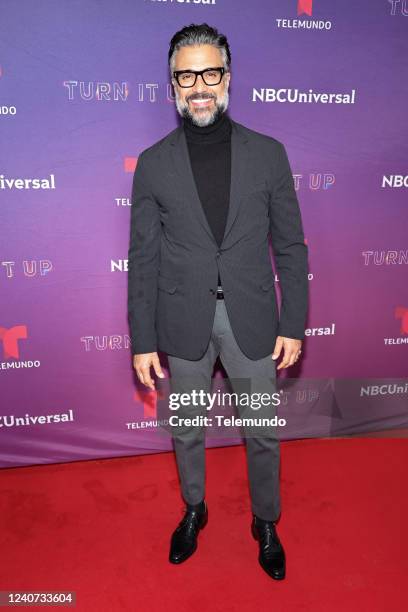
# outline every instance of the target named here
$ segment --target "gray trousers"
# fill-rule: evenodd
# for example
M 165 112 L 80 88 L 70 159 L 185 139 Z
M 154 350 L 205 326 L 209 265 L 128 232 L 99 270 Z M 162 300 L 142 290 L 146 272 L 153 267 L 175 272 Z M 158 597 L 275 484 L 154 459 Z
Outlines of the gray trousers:
M 210 394 L 213 369 L 218 355 L 235 392 L 241 392 L 242 388 L 234 389 L 234 379 L 244 379 L 248 381 L 252 393 L 259 391 L 271 393 L 276 393 L 276 363 L 269 355 L 259 360 L 252 360 L 244 355 L 237 344 L 230 325 L 224 300 L 217 300 L 212 333 L 206 352 L 200 360 L 188 360 L 168 355 L 172 392 L 190 392 L 193 387 L 202 389 Z M 262 519 L 276 521 L 281 512 L 279 479 L 280 459 L 280 445 L 277 431 L 268 427 L 268 436 L 263 429 L 262 436 L 256 437 L 253 433 L 245 434 L 247 464 L 252 513 Z M 198 504 L 205 496 L 205 427 L 195 426 L 179 428 L 177 435 L 173 433 L 173 441 L 182 493 L 185 503 Z M 201 415 L 209 416 L 209 412 L 201 406 L 197 407 L 192 404 L 179 409 L 177 415 L 191 417 Z M 276 410 L 268 406 L 268 416 L 276 414 Z M 248 411 L 243 415 L 238 405 L 239 416 L 248 416 Z

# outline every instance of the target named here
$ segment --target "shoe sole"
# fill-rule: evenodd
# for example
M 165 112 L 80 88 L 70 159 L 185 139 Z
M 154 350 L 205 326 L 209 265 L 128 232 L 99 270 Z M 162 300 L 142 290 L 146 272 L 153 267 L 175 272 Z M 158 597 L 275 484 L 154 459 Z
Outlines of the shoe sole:
M 196 551 L 198 546 L 197 541 L 196 541 L 194 547 L 191 552 L 184 556 L 178 559 L 173 559 L 169 556 L 169 562 L 173 564 L 180 564 L 182 563 L 192 556 Z M 205 519 L 202 524 L 202 525 L 199 526 L 199 530 L 203 529 L 207 524 L 208 520 L 208 510 Z

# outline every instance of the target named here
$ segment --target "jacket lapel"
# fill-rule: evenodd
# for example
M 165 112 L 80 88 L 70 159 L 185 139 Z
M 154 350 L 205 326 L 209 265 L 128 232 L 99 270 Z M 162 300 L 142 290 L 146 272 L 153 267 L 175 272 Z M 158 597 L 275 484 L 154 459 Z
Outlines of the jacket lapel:
M 213 244 L 218 247 L 208 222 L 199 197 L 193 173 L 186 139 L 183 127 L 179 126 L 174 132 L 170 142 L 173 162 L 183 197 L 189 201 L 196 212 L 197 218 Z M 231 119 L 232 126 L 231 137 L 231 173 L 230 198 L 227 218 L 222 247 L 237 215 L 242 194 L 245 190 L 246 180 L 248 169 L 248 155 L 247 138 L 237 122 Z
M 223 246 L 225 242 L 237 215 L 242 198 L 248 183 L 247 177 L 249 176 L 249 155 L 247 143 L 248 140 L 240 125 L 231 119 L 232 124 L 231 139 L 231 175 L 230 198 L 228 214 L 222 245 Z

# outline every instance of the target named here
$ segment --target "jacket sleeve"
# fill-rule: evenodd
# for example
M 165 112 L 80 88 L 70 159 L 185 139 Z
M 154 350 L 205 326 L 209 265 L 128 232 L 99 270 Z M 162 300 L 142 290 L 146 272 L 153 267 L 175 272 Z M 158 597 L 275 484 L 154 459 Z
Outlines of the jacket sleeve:
M 308 281 L 308 249 L 305 243 L 300 210 L 294 185 L 293 177 L 288 158 L 284 145 L 280 142 L 276 169 L 269 206 L 270 230 L 276 268 L 281 290 L 281 303 L 278 335 L 290 338 L 304 339 L 307 313 L 309 292 Z
M 161 226 L 158 205 L 151 191 L 146 173 L 144 151 L 139 156 L 133 179 L 131 202 L 130 240 L 128 254 L 128 316 L 131 336 L 132 354 L 153 352 L 157 350 L 155 322 L 155 315 L 157 295 L 157 282 L 159 269 Z

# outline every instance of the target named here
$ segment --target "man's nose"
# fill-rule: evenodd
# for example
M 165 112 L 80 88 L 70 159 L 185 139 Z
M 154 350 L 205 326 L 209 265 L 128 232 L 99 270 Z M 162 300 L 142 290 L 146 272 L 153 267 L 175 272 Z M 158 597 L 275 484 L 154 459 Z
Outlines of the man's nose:
M 196 91 L 200 92 L 205 92 L 207 87 L 203 79 L 203 75 L 197 75 L 196 84 L 195 83 L 196 87 L 195 86 Z

